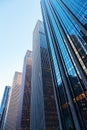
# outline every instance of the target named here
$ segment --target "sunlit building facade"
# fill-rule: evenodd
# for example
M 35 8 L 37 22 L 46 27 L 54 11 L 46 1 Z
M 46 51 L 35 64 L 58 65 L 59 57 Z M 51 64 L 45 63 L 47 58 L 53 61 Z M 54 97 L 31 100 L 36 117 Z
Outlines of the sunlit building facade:
M 6 114 L 5 124 L 4 125 L 3 130 L 16 130 L 17 123 L 18 109 L 19 98 L 20 92 L 21 80 L 22 74 L 19 72 L 15 72 L 14 79 L 13 80 L 13 84 L 11 90 L 9 102 Z
M 54 92 L 52 80 L 50 64 L 49 59 L 45 36 L 43 23 L 40 21 L 38 21 L 35 27 L 33 34 L 33 47 L 32 64 L 32 77 L 31 94 L 31 107 L 30 124 L 30 130 L 59 130 L 58 118 L 57 114 L 56 103 L 54 96 Z
M 30 108 L 31 94 L 31 77 L 32 63 L 32 51 L 28 50 L 26 53 L 24 60 L 23 70 L 22 77 L 22 82 L 20 92 L 20 98 L 18 111 L 17 124 L 17 128 L 15 129 L 20 130 L 30 130 Z
M 71 0 L 41 0 L 41 6 L 44 23 L 47 42 L 47 44 L 49 52 L 51 64 L 53 78 L 55 86 L 55 93 L 57 109 L 59 122 L 60 130 L 86 130 L 87 128 L 87 0 L 75 0 L 77 1 Z

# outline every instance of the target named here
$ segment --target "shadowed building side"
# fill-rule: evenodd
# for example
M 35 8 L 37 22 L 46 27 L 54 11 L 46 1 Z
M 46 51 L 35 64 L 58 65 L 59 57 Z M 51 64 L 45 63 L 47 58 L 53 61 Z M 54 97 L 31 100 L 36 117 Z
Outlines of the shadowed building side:
M 31 94 L 31 109 L 30 126 L 30 130 L 53 130 L 58 129 L 58 119 L 56 106 L 54 94 L 52 78 L 51 73 L 51 71 L 49 59 L 47 48 L 45 36 L 43 24 L 41 21 L 38 21 L 35 27 L 33 35 L 33 53 L 32 73 L 32 77 Z

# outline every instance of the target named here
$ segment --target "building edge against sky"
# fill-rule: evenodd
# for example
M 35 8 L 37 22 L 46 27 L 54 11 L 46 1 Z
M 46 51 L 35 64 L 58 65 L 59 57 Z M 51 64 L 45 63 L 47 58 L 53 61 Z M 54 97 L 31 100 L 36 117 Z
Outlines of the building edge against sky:
M 87 128 L 87 27 L 86 29 L 87 23 L 87 5 L 86 0 L 84 2 L 82 1 L 79 2 L 79 0 L 75 1 L 71 0 L 72 1 L 64 0 L 56 0 L 58 1 L 50 0 L 52 1 L 46 0 L 41 0 L 41 6 L 44 23 L 46 35 L 47 42 L 50 58 L 52 70 L 53 77 L 55 86 L 57 105 L 58 116 L 59 120 L 60 130 L 68 130 L 70 129 L 75 130 L 73 129 L 80 130 L 86 130 Z
M 30 127 L 30 123 L 28 123 L 30 119 L 29 112 L 30 114 L 30 95 L 29 97 L 31 90 L 31 70 L 32 66 L 31 68 L 32 60 L 32 51 L 28 50 L 27 50 L 24 60 L 23 70 L 23 74 L 20 72 L 15 72 L 14 78 L 13 80 L 13 84 L 10 90 L 10 87 L 6 86 L 3 97 L 0 111 L 0 119 L 1 117 L 0 122 L 1 130 L 16 129 L 20 129 L 21 127 L 21 129 L 26 127 L 28 130 Z M 26 113 L 27 111 L 27 115 L 25 116 L 24 117 L 24 113 Z M 9 92 L 8 90 L 9 88 Z

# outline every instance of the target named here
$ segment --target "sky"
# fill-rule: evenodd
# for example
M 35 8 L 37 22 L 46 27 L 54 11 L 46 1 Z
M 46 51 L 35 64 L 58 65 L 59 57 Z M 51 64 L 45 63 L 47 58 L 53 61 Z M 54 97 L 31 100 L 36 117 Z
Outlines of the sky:
M 6 85 L 11 86 L 12 86 L 13 79 L 15 71 L 17 71 L 21 72 L 22 70 L 23 65 L 23 61 L 25 54 L 27 50 L 32 50 L 32 36 L 33 30 L 38 19 L 42 20 L 41 12 L 40 7 L 40 0 L 0 0 L 0 104 L 1 102 L 4 90 Z

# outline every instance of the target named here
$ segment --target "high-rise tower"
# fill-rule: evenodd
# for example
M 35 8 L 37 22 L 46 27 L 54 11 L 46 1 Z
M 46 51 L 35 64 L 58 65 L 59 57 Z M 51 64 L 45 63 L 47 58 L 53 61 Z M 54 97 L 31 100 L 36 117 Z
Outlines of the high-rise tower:
M 18 109 L 19 97 L 20 93 L 21 79 L 22 74 L 19 72 L 15 72 L 14 79 L 13 80 L 13 84 L 11 90 L 11 96 L 10 94 L 9 104 L 6 117 L 5 123 L 3 129 L 4 130 L 16 130 L 17 123 Z
M 17 128 L 15 129 L 20 130 L 30 130 L 30 107 L 31 93 L 31 77 L 32 63 L 32 51 L 28 50 L 25 56 L 24 61 L 23 69 L 22 78 L 22 82 L 20 92 L 20 94 L 19 107 L 18 111 L 17 124 Z
M 55 95 L 57 102 L 57 106 L 58 116 L 59 120 L 60 130 L 86 130 L 87 128 L 87 0 L 75 0 L 77 1 L 69 0 L 41 0 L 41 6 L 45 29 L 46 34 L 47 44 L 49 52 L 51 64 L 53 79 L 54 79 L 55 89 L 56 92 Z
M 30 130 L 54 130 L 58 129 L 59 125 L 58 124 L 58 119 L 56 105 L 54 96 L 54 92 L 52 80 L 51 71 L 50 65 L 48 52 L 46 42 L 45 36 L 43 23 L 40 21 L 38 21 L 35 27 L 33 34 L 33 48 L 32 65 L 32 77 L 31 94 L 31 108 L 30 125 Z

